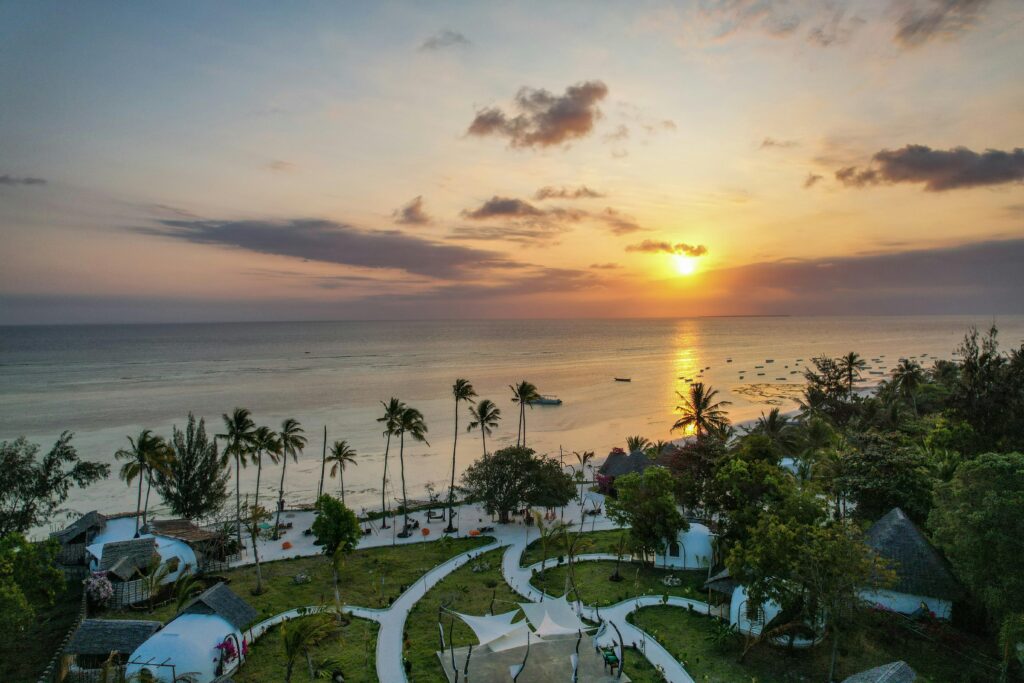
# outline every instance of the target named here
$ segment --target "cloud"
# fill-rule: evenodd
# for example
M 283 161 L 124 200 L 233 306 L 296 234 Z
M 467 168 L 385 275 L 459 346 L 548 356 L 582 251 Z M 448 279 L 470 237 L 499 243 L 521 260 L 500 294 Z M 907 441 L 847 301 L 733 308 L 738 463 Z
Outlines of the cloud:
M 665 119 L 654 123 L 645 123 L 641 125 L 647 133 L 652 135 L 659 132 L 666 131 L 677 131 L 677 125 L 673 120 Z
M 835 172 L 835 177 L 846 186 L 857 187 L 882 184 L 911 183 L 922 183 L 926 190 L 935 192 L 1024 181 L 1024 148 L 1015 148 L 1011 152 L 989 149 L 980 154 L 964 147 L 958 147 L 948 150 L 935 150 L 923 145 L 908 145 L 897 150 L 882 150 L 873 156 L 871 166 L 864 168 L 853 166 L 841 168 Z
M 467 131 L 467 135 L 506 137 L 513 148 L 549 147 L 587 136 L 602 115 L 597 103 L 607 97 L 608 87 L 602 81 L 587 81 L 568 87 L 563 95 L 555 95 L 544 89 L 521 88 L 515 97 L 512 114 L 497 107 L 490 107 L 479 110 Z
M 290 162 L 279 160 L 273 160 L 267 165 L 271 170 L 281 172 L 288 172 L 296 169 L 296 165 Z
M 704 245 L 691 245 L 684 243 L 672 243 L 664 241 L 645 240 L 639 243 L 627 246 L 625 250 L 628 252 L 661 253 L 677 254 L 695 257 L 704 256 L 708 251 Z
M 957 37 L 976 25 L 990 4 L 990 0 L 928 0 L 924 2 L 912 2 L 897 20 L 897 31 L 893 39 L 902 46 L 910 48 L 917 47 L 937 38 L 949 39 Z
M 803 186 L 805 189 L 809 189 L 822 180 L 823 180 L 823 176 L 821 174 L 809 173 L 804 181 Z
M 419 51 L 436 51 L 451 47 L 467 47 L 472 45 L 471 41 L 459 32 L 448 29 L 445 29 L 426 39 L 419 47 Z
M 604 136 L 603 139 L 608 142 L 625 140 L 629 138 L 629 128 L 621 123 L 614 131 Z
M 765 137 L 760 146 L 761 149 L 772 148 L 793 148 L 800 145 L 799 141 L 795 140 L 787 140 L 777 139 L 770 137 Z
M 529 225 L 489 226 L 459 226 L 452 229 L 447 239 L 459 241 L 503 241 L 527 245 L 533 245 L 553 242 L 562 234 L 570 229 L 566 225 L 548 222 L 543 222 Z
M 5 174 L 6 175 L 0 175 L 0 185 L 13 186 L 23 186 L 44 185 L 48 182 L 45 179 L 36 177 L 18 177 Z
M 605 263 L 594 263 L 589 266 L 591 269 L 600 270 L 613 270 L 621 268 L 619 264 L 611 262 Z
M 534 199 L 540 201 L 548 199 L 579 199 L 602 198 L 606 196 L 605 193 L 592 189 L 584 185 L 575 188 L 547 186 L 538 189 L 534 195 Z
M 608 206 L 604 211 L 595 216 L 604 222 L 610 229 L 613 234 L 618 235 L 625 235 L 644 230 L 634 219 Z
M 395 222 L 400 224 L 419 225 L 429 224 L 432 220 L 431 216 L 427 214 L 423 206 L 423 201 L 422 194 L 414 198 L 400 209 L 396 209 L 392 215 Z
M 282 221 L 258 220 L 159 220 L 157 226 L 136 228 L 137 232 L 199 244 L 228 246 L 258 253 L 290 257 L 322 262 L 370 268 L 391 268 L 435 278 L 462 279 L 478 275 L 480 269 L 496 266 L 507 260 L 499 254 L 466 247 L 436 243 L 396 231 L 362 230 L 347 224 L 321 219 L 293 219 Z
M 546 212 L 537 208 L 522 199 L 502 197 L 495 195 L 478 208 L 472 211 L 464 210 L 461 215 L 476 220 L 483 220 L 496 217 L 517 218 L 544 216 Z

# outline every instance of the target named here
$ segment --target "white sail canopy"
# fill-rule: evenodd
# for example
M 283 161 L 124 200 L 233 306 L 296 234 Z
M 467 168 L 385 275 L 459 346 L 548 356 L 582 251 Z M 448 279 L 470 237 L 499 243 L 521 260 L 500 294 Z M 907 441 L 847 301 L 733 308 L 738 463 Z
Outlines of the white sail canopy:
M 542 637 L 546 636 L 572 634 L 588 630 L 587 626 L 583 623 L 566 600 L 565 596 L 540 603 L 520 603 L 520 607 L 533 627 L 537 635 Z
M 518 609 L 498 615 L 474 616 L 456 613 L 473 631 L 479 641 L 479 645 L 486 645 L 498 639 L 516 629 L 519 624 L 512 624 L 512 619 L 517 615 Z

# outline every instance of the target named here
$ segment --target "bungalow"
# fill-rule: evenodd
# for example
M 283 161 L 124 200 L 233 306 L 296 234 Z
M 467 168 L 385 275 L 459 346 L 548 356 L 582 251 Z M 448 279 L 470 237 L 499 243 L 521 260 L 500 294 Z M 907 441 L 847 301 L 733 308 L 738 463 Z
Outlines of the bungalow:
M 701 523 L 691 522 L 688 530 L 679 532 L 677 538 L 666 544 L 666 551 L 664 555 L 655 553 L 655 564 L 667 568 L 690 569 L 705 569 L 711 566 L 714 553 L 713 544 L 715 536 L 708 527 Z
M 891 588 L 861 593 L 866 601 L 888 610 L 905 614 L 914 614 L 926 609 L 937 617 L 944 619 L 950 618 L 953 602 L 963 597 L 964 590 L 954 576 L 947 562 L 901 509 L 894 508 L 874 524 L 867 532 L 866 542 L 878 555 L 891 563 L 891 567 L 896 573 L 896 582 Z
M 134 650 L 127 665 L 126 677 L 134 676 L 157 683 L 171 683 L 186 675 L 195 683 L 206 683 L 234 670 L 241 663 L 247 649 L 247 641 L 242 632 L 258 617 L 256 611 L 222 582 L 211 587 L 188 603 L 176 617 Z
M 82 621 L 71 637 L 64 649 L 64 669 L 68 672 L 67 681 L 87 680 L 101 680 L 103 666 L 110 666 L 114 669 L 123 670 L 130 654 L 151 636 L 160 629 L 162 623 L 155 621 L 99 619 L 87 619 Z M 110 680 L 114 680 L 118 677 L 114 676 Z
M 627 455 L 623 449 L 616 447 L 611 452 L 599 469 L 596 478 L 599 492 L 608 495 L 614 495 L 614 482 L 616 478 L 627 474 L 643 472 L 651 463 L 646 454 L 637 450 Z
M 713 576 L 705 582 L 704 587 L 713 593 L 717 593 L 725 597 L 720 608 L 720 616 L 739 632 L 751 636 L 759 636 L 765 627 L 782 614 L 782 607 L 773 601 L 769 601 L 755 608 L 750 604 L 745 587 L 732 578 L 729 572 L 726 568 Z M 816 634 L 809 625 L 803 633 L 793 639 L 792 646 L 798 648 L 806 648 L 820 641 L 820 634 Z M 772 639 L 775 644 L 790 645 L 788 635 Z

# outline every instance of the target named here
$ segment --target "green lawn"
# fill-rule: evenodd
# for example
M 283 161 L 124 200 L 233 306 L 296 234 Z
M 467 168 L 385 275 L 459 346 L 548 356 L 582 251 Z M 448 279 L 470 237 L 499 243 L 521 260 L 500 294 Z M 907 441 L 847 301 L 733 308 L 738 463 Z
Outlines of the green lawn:
M 631 616 L 631 621 L 659 642 L 681 662 L 697 683 L 790 683 L 826 680 L 832 644 L 828 640 L 809 650 L 791 654 L 784 649 L 762 644 L 752 649 L 742 663 L 738 661 L 743 642 L 738 636 L 721 644 L 708 639 L 717 631 L 714 619 L 678 607 L 658 606 L 641 609 Z M 978 683 L 995 680 L 998 674 L 972 665 L 943 644 L 929 641 L 894 627 L 890 617 L 877 615 L 871 617 L 864 631 L 840 641 L 840 654 L 836 680 L 841 680 L 857 672 L 900 659 L 906 661 L 917 671 L 919 683 Z
M 373 683 L 377 681 L 375 665 L 375 654 L 378 625 L 374 622 L 352 617 L 330 637 L 311 650 L 310 655 L 314 664 L 327 658 L 335 660 L 347 683 Z M 284 681 L 286 661 L 279 627 L 275 627 L 253 644 L 244 666 L 232 678 L 239 683 L 256 683 L 266 681 Z M 296 662 L 293 671 L 292 683 L 311 681 L 304 656 Z
M 69 582 L 67 590 L 58 594 L 53 607 L 37 610 L 35 617 L 22 632 L 15 634 L 6 634 L 0 640 L 0 681 L 15 683 L 35 683 L 76 620 L 81 603 L 81 583 L 73 580 Z
M 624 530 L 608 530 L 610 531 L 583 532 L 583 538 L 577 545 L 577 554 L 608 553 L 615 554 L 618 549 L 619 540 Z M 539 539 L 529 544 L 520 561 L 521 566 L 529 566 L 542 560 L 542 546 Z M 557 557 L 565 554 L 565 542 L 558 541 L 548 548 L 548 558 Z M 574 531 L 572 535 L 577 535 Z
M 430 590 L 411 611 L 406 624 L 405 657 L 413 665 L 408 679 L 414 683 L 445 683 L 446 679 L 436 653 L 439 648 L 438 613 L 440 604 L 445 604 L 451 609 L 471 615 L 483 615 L 489 611 L 493 602 L 493 612 L 498 613 L 513 610 L 521 599 L 507 586 L 501 575 L 502 548 L 487 553 L 477 560 L 455 571 Z M 454 618 L 454 630 L 450 641 L 457 647 L 477 643 L 476 638 L 470 628 L 458 618 Z M 491 568 L 478 572 L 471 571 L 474 564 L 489 564 Z M 448 614 L 443 619 L 447 640 L 452 617 Z
M 609 579 L 615 572 L 616 561 L 584 561 L 575 564 L 576 584 L 581 600 L 586 604 L 603 606 L 641 595 L 662 595 L 666 594 L 702 600 L 707 599 L 701 588 L 707 577 L 707 570 L 668 570 L 622 561 L 620 568 L 621 581 L 614 582 Z M 530 583 L 552 595 L 562 595 L 566 590 L 568 570 L 567 565 L 560 565 L 535 575 Z M 683 580 L 680 586 L 665 586 L 661 580 L 669 575 Z

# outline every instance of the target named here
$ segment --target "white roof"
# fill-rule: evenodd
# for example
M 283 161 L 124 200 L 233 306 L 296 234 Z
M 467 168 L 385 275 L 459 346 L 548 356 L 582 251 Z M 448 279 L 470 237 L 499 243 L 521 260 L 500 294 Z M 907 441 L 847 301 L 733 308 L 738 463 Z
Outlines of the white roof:
M 486 645 L 513 631 L 517 625 L 512 625 L 512 620 L 518 613 L 518 609 L 509 612 L 497 615 L 474 616 L 456 613 L 473 631 L 479 641 L 479 645 Z
M 215 671 L 220 654 L 216 647 L 230 634 L 235 633 L 241 643 L 242 635 L 228 621 L 215 614 L 190 614 L 177 617 L 143 643 L 131 654 L 126 672 L 126 678 L 148 668 L 155 681 L 162 683 L 172 683 L 172 670 L 178 678 L 185 674 L 192 674 L 196 683 L 206 683 L 216 678 Z M 169 666 L 155 666 L 159 664 L 174 665 L 173 669 Z
M 525 621 L 520 621 L 513 625 L 513 628 L 506 634 L 490 642 L 486 647 L 493 652 L 497 652 L 526 646 L 528 641 L 535 643 L 541 640 L 536 634 L 532 634 L 528 626 Z
M 559 598 L 538 603 L 520 603 L 520 607 L 539 636 L 557 635 L 575 633 L 589 629 L 579 618 L 568 603 L 565 596 Z
M 186 564 L 193 573 L 197 566 L 197 558 L 191 546 L 181 540 L 164 536 L 145 533 L 140 533 L 139 538 L 155 537 L 156 550 L 162 563 L 177 558 L 179 562 L 177 569 L 169 574 L 161 583 L 167 584 L 174 581 L 182 574 Z M 103 554 L 103 548 L 108 543 L 130 540 L 135 537 L 135 517 L 124 517 L 109 520 L 103 530 L 98 533 L 86 550 L 97 561 L 92 563 L 91 569 L 95 569 Z

